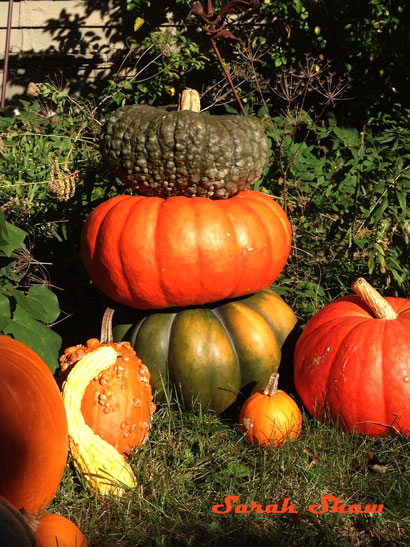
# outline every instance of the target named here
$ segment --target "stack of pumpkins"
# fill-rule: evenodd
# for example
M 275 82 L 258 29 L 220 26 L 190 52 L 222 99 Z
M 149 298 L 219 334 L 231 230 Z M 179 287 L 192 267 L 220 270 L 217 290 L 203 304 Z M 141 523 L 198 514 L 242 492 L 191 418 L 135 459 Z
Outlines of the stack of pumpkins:
M 258 390 L 265 387 L 270 377 L 279 367 L 283 343 L 296 324 L 296 317 L 290 308 L 270 287 L 284 267 L 291 249 L 291 227 L 284 210 L 267 194 L 246 188 L 257 180 L 268 163 L 269 143 L 260 123 L 246 117 L 230 115 L 214 116 L 200 112 L 198 93 L 187 89 L 181 96 L 178 111 L 135 104 L 121 107 L 109 118 L 102 132 L 101 146 L 103 161 L 110 171 L 142 195 L 118 195 L 100 204 L 87 219 L 82 235 L 82 256 L 88 275 L 105 295 L 122 305 L 123 318 L 114 328 L 115 339 L 129 341 L 139 357 L 149 368 L 152 385 L 160 397 L 164 384 L 171 382 L 188 408 L 199 402 L 206 409 L 221 413 L 231 405 L 246 385 Z
M 291 248 L 291 229 L 285 212 L 269 195 L 246 188 L 259 178 L 268 162 L 268 143 L 265 133 L 257 122 L 243 116 L 211 116 L 200 112 L 198 93 L 188 89 L 182 96 L 178 111 L 139 105 L 120 107 L 107 122 L 102 134 L 102 157 L 108 169 L 140 194 L 117 196 L 99 205 L 88 218 L 82 234 L 82 255 L 88 274 L 102 292 L 128 310 L 115 328 L 116 339 L 128 341 L 150 371 L 152 385 L 160 397 L 162 387 L 168 382 L 174 384 L 187 408 L 196 403 L 217 413 L 224 412 L 247 386 L 254 386 L 255 393 L 246 402 L 240 413 L 240 425 L 249 440 L 265 444 L 280 444 L 285 436 L 281 435 L 274 442 L 266 432 L 278 418 L 270 419 L 274 403 L 288 420 L 282 429 L 293 439 L 300 432 L 301 414 L 293 400 L 277 390 L 277 374 L 283 343 L 296 324 L 294 313 L 270 287 L 286 263 Z M 358 295 L 337 300 L 321 311 L 308 323 L 295 348 L 294 377 L 296 390 L 307 410 L 321 419 L 336 419 L 341 427 L 351 432 L 382 435 L 392 431 L 410 435 L 409 376 L 409 302 L 402 299 L 385 300 L 364 281 L 360 280 L 352 286 Z M 384 339 L 392 357 L 384 371 L 379 341 Z M 365 331 L 363 352 L 358 350 L 359 327 Z M 345 334 L 345 325 L 354 327 L 352 341 Z M 394 336 L 398 339 L 393 351 L 390 344 Z

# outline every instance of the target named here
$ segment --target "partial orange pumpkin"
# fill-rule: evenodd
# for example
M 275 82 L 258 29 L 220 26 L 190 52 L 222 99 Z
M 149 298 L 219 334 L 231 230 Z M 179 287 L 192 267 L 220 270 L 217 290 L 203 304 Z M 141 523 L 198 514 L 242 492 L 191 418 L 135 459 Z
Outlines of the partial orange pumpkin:
M 35 535 L 37 547 L 88 547 L 88 544 L 81 530 L 70 520 L 60 515 L 49 513 L 44 513 L 38 517 L 38 526 Z
M 410 437 L 410 300 L 397 297 L 383 297 L 362 277 L 351 284 L 355 294 L 336 299 L 318 312 L 309 320 L 296 344 L 294 355 L 294 377 L 296 390 L 307 410 L 314 416 L 323 421 L 330 421 L 349 433 L 382 436 L 392 433 Z
M 33 514 L 46 509 L 54 498 L 65 469 L 68 452 L 68 435 L 66 414 L 62 397 L 51 371 L 38 355 L 26 345 L 7 336 L 0 334 L 0 493 L 19 509 L 23 508 L 29 513 Z

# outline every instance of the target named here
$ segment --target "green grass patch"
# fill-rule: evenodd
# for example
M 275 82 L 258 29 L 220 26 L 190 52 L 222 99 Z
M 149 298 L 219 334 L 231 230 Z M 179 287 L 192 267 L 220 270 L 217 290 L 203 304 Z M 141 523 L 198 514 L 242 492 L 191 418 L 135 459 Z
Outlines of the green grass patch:
M 182 545 L 382 545 L 386 544 L 405 545 L 410 539 L 410 449 L 410 440 L 399 437 L 373 439 L 341 433 L 332 424 L 323 424 L 305 415 L 302 433 L 299 439 L 277 448 L 262 449 L 246 442 L 234 426 L 216 415 L 185 411 L 178 404 L 158 407 L 147 443 L 136 452 L 131 461 L 139 484 L 128 498 L 92 497 L 71 467 L 67 470 L 56 498 L 49 510 L 59 512 L 75 521 L 85 534 L 91 546 Z M 333 496 L 347 507 L 351 505 L 384 504 L 383 512 L 375 514 L 346 514 L 331 511 L 336 506 L 330 501 L 328 511 L 316 515 L 308 506 L 320 505 L 323 496 Z M 235 507 L 256 502 L 264 508 L 277 503 L 279 511 L 287 500 L 294 505 L 295 513 L 236 513 Z M 212 510 L 213 505 L 225 505 L 225 496 L 238 496 L 229 513 L 219 514 Z

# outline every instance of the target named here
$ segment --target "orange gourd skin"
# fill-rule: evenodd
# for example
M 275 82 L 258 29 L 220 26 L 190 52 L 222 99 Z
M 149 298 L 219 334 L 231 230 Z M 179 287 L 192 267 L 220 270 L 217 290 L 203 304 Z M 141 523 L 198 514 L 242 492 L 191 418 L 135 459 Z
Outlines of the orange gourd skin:
M 33 532 L 22 514 L 7 499 L 0 495 L 0 545 L 3 547 L 36 547 L 36 541 Z
M 61 394 L 50 370 L 38 355 L 24 344 L 6 336 L 0 334 L 0 493 L 19 509 L 23 507 L 28 513 L 33 514 L 48 507 L 55 495 L 65 470 L 68 452 L 68 438 L 66 414 Z
M 334 301 L 310 319 L 296 345 L 294 356 L 294 374 L 295 386 L 302 401 L 310 413 L 323 420 L 332 417 L 337 420 L 339 427 L 350 432 L 366 434 L 372 436 L 380 436 L 396 430 L 406 436 L 410 436 L 410 301 L 402 298 L 384 298 L 398 314 L 397 319 L 376 319 L 358 295 L 351 295 Z
M 115 301 L 139 309 L 166 308 L 176 306 L 199 305 L 253 293 L 270 286 L 283 269 L 291 249 L 291 228 L 284 210 L 269 195 L 250 190 L 245 190 L 227 200 L 214 200 L 199 197 L 193 198 L 177 196 L 166 199 L 138 196 L 117 196 L 102 203 L 88 217 L 82 232 L 82 254 L 85 267 L 90 277 L 101 291 Z
M 148 369 L 136 355 L 128 342 L 102 344 L 96 339 L 89 339 L 85 346 L 79 345 L 66 349 L 64 355 L 60 358 L 61 370 L 69 372 L 69 368 L 85 355 L 102 346 L 112 346 L 117 352 L 117 360 L 115 364 L 98 375 L 87 387 L 81 402 L 81 411 L 87 425 L 104 440 L 112 445 L 127 459 L 134 449 L 145 442 L 150 426 L 151 416 L 155 410 L 155 406 L 152 402 L 152 393 Z
M 80 529 L 70 520 L 60 515 L 49 513 L 44 513 L 38 517 L 39 524 L 35 533 L 37 547 L 87 547 L 88 545 L 84 536 Z
M 265 447 L 269 445 L 277 447 L 289 440 L 295 439 L 299 437 L 302 425 L 302 415 L 297 405 L 293 399 L 282 390 L 280 390 L 273 396 L 265 395 L 263 391 L 259 391 L 250 396 L 245 402 L 241 409 L 239 417 L 239 427 L 242 432 L 246 433 L 246 439 L 251 443 Z

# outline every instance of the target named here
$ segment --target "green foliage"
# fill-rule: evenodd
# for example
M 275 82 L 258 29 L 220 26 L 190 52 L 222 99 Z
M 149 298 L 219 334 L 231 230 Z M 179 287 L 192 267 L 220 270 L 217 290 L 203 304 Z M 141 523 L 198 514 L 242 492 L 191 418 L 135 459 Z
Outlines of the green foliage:
M 28 235 L 28 241 L 21 265 L 31 264 L 32 270 L 24 281 L 26 289 L 33 284 L 45 283 L 59 290 L 59 303 L 63 316 L 53 327 L 53 331 L 63 337 L 65 345 L 78 342 L 88 327 L 90 337 L 98 334 L 88 314 L 93 316 L 97 313 L 90 304 L 96 296 L 83 271 L 79 248 L 81 230 L 87 216 L 98 202 L 119 192 L 116 181 L 108 178 L 99 166 L 99 152 L 98 135 L 101 122 L 94 114 L 102 105 L 92 105 L 71 97 L 51 84 L 42 84 L 33 100 L 22 102 L 14 116 L 0 117 L 0 206 L 9 222 L 23 229 Z M 13 311 L 16 305 L 17 313 L 10 327 L 16 337 L 21 335 L 23 322 L 29 328 L 28 310 L 10 294 Z M 56 369 L 57 363 L 57 343 L 53 347 L 53 362 L 47 357 L 50 368 Z M 41 311 L 40 317 L 34 316 L 35 321 L 41 320 Z M 36 295 L 30 291 L 30 299 Z M 46 322 L 55 322 L 47 317 Z M 45 271 L 46 264 L 52 266 Z
M 53 373 L 56 369 L 62 341 L 60 336 L 47 325 L 53 322 L 61 315 L 58 300 L 55 294 L 44 285 L 33 285 L 25 292 L 18 286 L 20 281 L 18 273 L 21 269 L 19 263 L 28 257 L 23 243 L 26 237 L 26 232 L 7 222 L 3 212 L 0 208 L 0 330 L 2 334 L 10 335 L 33 349 L 45 362 Z
M 317 60 L 308 57 L 295 68 L 282 68 L 272 88 L 282 115 L 273 114 L 267 99 L 258 109 L 256 100 L 246 102 L 246 109 L 254 112 L 265 126 L 271 145 L 271 164 L 255 188 L 272 194 L 282 203 L 292 223 L 294 242 L 291 256 L 278 281 L 281 294 L 285 296 L 301 318 L 308 318 L 334 298 L 345 294 L 352 282 L 359 276 L 369 278 L 383 293 L 408 297 L 410 291 L 409 232 L 410 219 L 407 198 L 410 188 L 410 130 L 407 122 L 410 110 L 401 108 L 400 115 L 381 114 L 369 118 L 361 129 L 339 125 L 333 110 L 337 101 L 349 106 L 349 81 L 336 79 L 329 66 L 319 66 Z M 234 108 L 227 106 L 227 111 L 239 113 Z
M 223 15 L 216 28 L 224 23 L 233 36 L 242 41 L 243 48 L 233 39 L 218 38 L 217 43 L 241 98 L 259 101 L 256 93 L 258 84 L 266 94 L 270 94 L 269 84 L 279 69 L 295 66 L 304 59 L 307 54 L 317 59 L 320 66 L 330 63 L 335 74 L 343 78 L 349 76 L 352 81 L 352 94 L 355 98 L 348 109 L 339 108 L 337 115 L 342 124 L 353 125 L 366 123 L 368 117 L 377 115 L 379 109 L 392 114 L 400 104 L 409 109 L 410 77 L 408 69 L 408 54 L 410 43 L 407 22 L 410 18 L 410 5 L 389 0 L 373 0 L 369 2 L 359 2 L 352 0 L 331 0 L 325 3 L 314 0 L 295 0 L 284 2 L 265 0 L 257 7 L 237 5 L 234 15 Z M 223 75 L 221 68 L 217 63 L 207 35 L 202 29 L 203 20 L 195 16 L 185 19 L 193 4 L 187 0 L 180 0 L 172 9 L 173 21 L 182 31 L 188 42 L 192 40 L 199 46 L 199 52 L 208 58 L 205 83 L 208 87 L 204 87 L 204 72 L 193 67 L 187 72 L 187 64 L 182 65 L 182 78 L 169 84 L 174 87 L 184 85 L 188 73 L 189 85 L 201 89 L 204 100 L 207 105 L 228 100 L 221 79 Z M 158 28 L 148 28 L 156 18 L 156 4 L 145 0 L 134 0 L 127 5 L 136 18 L 143 18 L 146 23 L 133 38 L 141 45 L 141 30 L 155 34 Z M 225 6 L 229 2 L 213 1 L 215 13 L 209 20 L 214 22 L 221 6 Z M 198 58 L 194 51 L 188 63 Z M 203 8 L 207 12 L 207 1 L 201 1 Z M 275 98 L 270 96 L 273 108 L 276 108 Z M 144 45 L 148 45 L 152 39 L 148 36 Z M 148 96 L 138 95 L 147 102 Z M 180 53 L 182 59 L 185 52 L 183 47 Z M 231 92 L 229 101 L 234 100 Z M 265 83 L 258 81 L 258 75 Z
M 279 178 L 285 183 L 289 214 L 294 226 L 295 246 L 293 256 L 281 282 L 288 284 L 297 283 L 294 287 L 299 299 L 305 291 L 304 286 L 310 291 L 312 283 L 316 285 L 319 293 L 335 296 L 342 294 L 355 277 L 362 276 L 372 279 L 385 293 L 390 288 L 391 293 L 399 292 L 403 296 L 409 295 L 410 281 L 408 256 L 409 240 L 409 212 L 405 201 L 410 189 L 409 172 L 410 132 L 403 127 L 376 132 L 369 126 L 361 134 L 356 130 L 328 126 L 328 134 L 321 129 L 311 137 L 310 142 L 301 144 L 285 179 Z M 310 315 L 326 302 L 320 299 L 311 310 Z M 273 181 L 266 186 L 278 190 L 277 184 Z M 302 271 L 309 274 L 305 278 L 300 275 Z M 284 152 L 292 152 L 291 147 Z
M 81 207 L 85 207 L 84 217 L 89 210 L 87 206 L 91 200 L 103 197 L 110 188 L 106 183 L 100 191 L 100 180 L 103 178 L 98 171 L 98 134 L 102 122 L 96 118 L 95 112 L 102 105 L 92 105 L 70 96 L 67 92 L 60 91 L 52 84 L 36 84 L 36 94 L 33 101 L 22 100 L 13 117 L 9 116 L 0 117 L 0 154 L 2 160 L 0 170 L 0 199 L 8 219 L 25 230 L 36 240 L 52 239 L 67 240 L 70 232 L 70 216 Z

